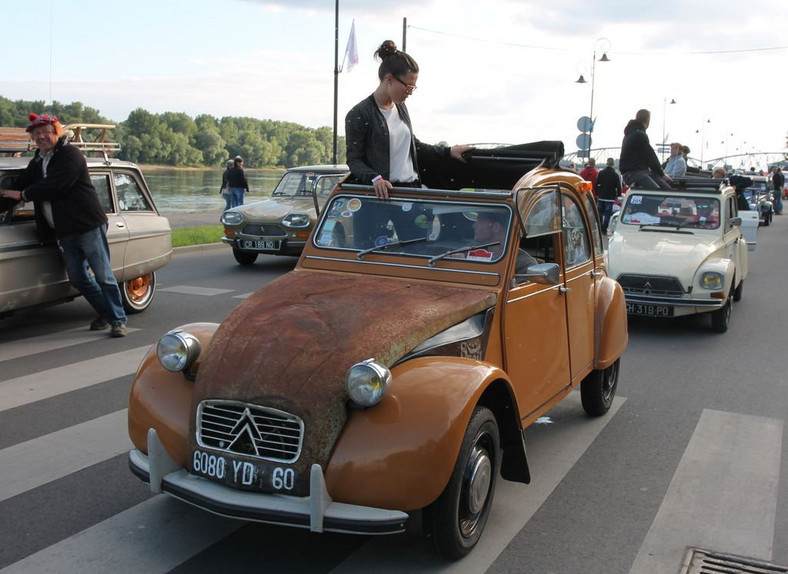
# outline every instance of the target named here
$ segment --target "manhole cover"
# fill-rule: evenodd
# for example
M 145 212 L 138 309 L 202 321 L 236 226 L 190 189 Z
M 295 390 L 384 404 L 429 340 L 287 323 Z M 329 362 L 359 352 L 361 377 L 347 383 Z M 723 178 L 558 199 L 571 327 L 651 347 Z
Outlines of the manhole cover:
M 755 559 L 695 548 L 689 548 L 687 552 L 679 574 L 767 574 L 788 573 L 788 567 L 765 562 Z

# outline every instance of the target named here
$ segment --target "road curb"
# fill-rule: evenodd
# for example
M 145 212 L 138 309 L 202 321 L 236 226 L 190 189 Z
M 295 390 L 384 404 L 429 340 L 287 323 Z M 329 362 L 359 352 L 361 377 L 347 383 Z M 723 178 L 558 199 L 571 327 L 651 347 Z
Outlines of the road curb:
M 178 247 L 173 247 L 173 255 L 186 254 L 194 252 L 209 251 L 231 247 L 227 244 L 223 243 L 212 243 L 210 244 L 203 244 Z

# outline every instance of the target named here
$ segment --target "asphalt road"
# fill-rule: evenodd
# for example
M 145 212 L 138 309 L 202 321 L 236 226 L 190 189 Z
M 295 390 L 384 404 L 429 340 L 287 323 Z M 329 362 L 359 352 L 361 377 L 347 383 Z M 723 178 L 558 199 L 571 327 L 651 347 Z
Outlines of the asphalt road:
M 129 318 L 130 335 L 120 340 L 86 330 L 92 314 L 84 301 L 23 313 L 0 322 L 0 573 L 72 572 L 81 574 L 129 571 L 191 573 L 237 571 L 341 573 L 432 572 L 655 574 L 678 572 L 687 547 L 698 547 L 788 565 L 788 443 L 784 421 L 788 412 L 788 382 L 782 349 L 788 316 L 782 289 L 787 283 L 788 218 L 776 218 L 772 226 L 761 229 L 741 301 L 735 305 L 730 331 L 721 335 L 710 332 L 707 316 L 664 321 L 630 319 L 630 344 L 624 356 L 618 397 L 608 417 L 585 418 L 575 393 L 526 434 L 533 480 L 530 486 L 501 482 L 483 540 L 468 558 L 453 564 L 437 559 L 421 536 L 418 514 L 405 534 L 387 537 L 320 535 L 292 529 L 230 521 L 198 510 L 164 496 L 154 496 L 128 471 L 125 413 L 131 376 L 144 352 L 168 329 L 190 321 L 219 321 L 247 295 L 293 267 L 295 259 L 261 257 L 253 267 L 238 267 L 227 248 L 181 252 L 160 272 L 157 297 L 149 311 Z

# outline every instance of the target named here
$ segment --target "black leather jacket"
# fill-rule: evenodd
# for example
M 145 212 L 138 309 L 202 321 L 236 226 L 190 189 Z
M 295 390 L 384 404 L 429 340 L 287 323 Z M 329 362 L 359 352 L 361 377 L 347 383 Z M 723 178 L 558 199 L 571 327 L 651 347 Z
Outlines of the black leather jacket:
M 379 110 L 372 94 L 350 110 L 345 119 L 347 162 L 356 183 L 370 185 L 374 177 L 381 175 L 385 180 L 390 180 L 390 150 L 388 126 L 383 115 Z M 415 172 L 421 176 L 418 162 L 432 162 L 450 157 L 450 148 L 445 146 L 435 146 L 421 142 L 415 138 L 407 109 L 404 104 L 396 104 L 400 116 L 411 132 L 411 158 Z

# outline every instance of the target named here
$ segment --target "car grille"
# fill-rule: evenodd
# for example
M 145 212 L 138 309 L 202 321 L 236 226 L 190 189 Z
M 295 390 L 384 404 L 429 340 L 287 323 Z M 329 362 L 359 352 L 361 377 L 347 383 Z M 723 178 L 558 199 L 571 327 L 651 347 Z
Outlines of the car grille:
M 208 400 L 200 403 L 197 415 L 197 443 L 203 447 L 250 456 L 256 458 L 279 462 L 293 462 L 299 458 L 302 444 L 304 428 L 302 419 L 294 415 L 275 409 L 235 401 L 219 400 Z
M 286 233 L 283 229 L 276 225 L 270 225 L 266 224 L 262 225 L 252 224 L 248 224 L 242 228 L 242 233 L 248 235 L 271 236 L 286 236 Z
M 684 290 L 679 280 L 674 277 L 625 274 L 619 276 L 617 280 L 622 287 L 625 293 L 673 296 L 683 296 Z

